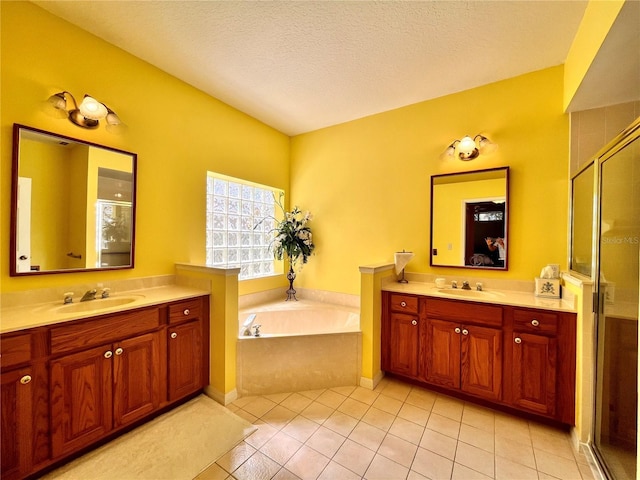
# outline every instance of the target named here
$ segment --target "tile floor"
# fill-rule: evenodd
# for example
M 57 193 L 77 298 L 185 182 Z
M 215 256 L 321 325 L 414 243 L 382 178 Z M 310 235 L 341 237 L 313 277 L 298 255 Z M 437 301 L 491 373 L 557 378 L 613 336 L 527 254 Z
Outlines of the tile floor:
M 240 398 L 228 406 L 232 411 L 258 426 L 257 430 L 198 476 L 196 480 L 318 479 L 322 480 L 381 479 L 397 480 L 438 479 L 466 480 L 483 479 L 513 480 L 594 479 L 584 455 L 574 453 L 567 433 L 533 422 L 482 407 L 395 380 L 383 379 L 374 391 L 359 387 L 348 387 Z

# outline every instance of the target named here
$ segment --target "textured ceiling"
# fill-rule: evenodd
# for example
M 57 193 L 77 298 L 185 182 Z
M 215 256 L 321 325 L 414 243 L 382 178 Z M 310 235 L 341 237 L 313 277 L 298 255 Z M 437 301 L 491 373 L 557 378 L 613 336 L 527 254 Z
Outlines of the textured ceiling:
M 49 0 L 33 2 L 44 8 L 213 96 L 289 135 L 294 135 L 456 92 L 563 63 L 586 8 L 587 0 L 555 1 L 313 1 L 68 1 Z

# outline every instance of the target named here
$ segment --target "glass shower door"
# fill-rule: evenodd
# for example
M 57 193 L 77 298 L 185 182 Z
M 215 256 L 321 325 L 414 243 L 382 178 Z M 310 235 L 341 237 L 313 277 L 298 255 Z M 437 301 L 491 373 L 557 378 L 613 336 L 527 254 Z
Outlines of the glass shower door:
M 637 458 L 638 356 L 639 269 L 640 235 L 640 140 L 636 139 L 622 144 L 622 148 L 616 147 L 599 159 L 600 171 L 600 223 L 598 253 L 598 293 L 596 373 L 596 400 L 594 449 L 610 478 L 621 479 L 635 479 Z

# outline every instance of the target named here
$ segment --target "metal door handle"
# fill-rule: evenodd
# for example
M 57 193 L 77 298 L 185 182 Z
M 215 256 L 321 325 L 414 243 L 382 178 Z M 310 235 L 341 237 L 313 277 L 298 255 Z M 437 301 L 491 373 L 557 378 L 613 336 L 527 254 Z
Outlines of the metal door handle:
M 25 385 L 31 382 L 32 378 L 30 375 L 25 375 L 20 379 L 20 383 L 24 385 Z
M 176 332 L 172 332 L 174 333 L 171 333 L 170 337 L 173 339 L 177 338 L 178 334 Z
M 463 335 L 468 335 L 469 333 L 470 332 L 466 329 L 463 329 L 462 332 Z
M 401 307 L 406 307 L 407 305 L 405 301 L 403 301 L 400 303 Z
M 190 310 L 189 309 L 185 309 L 183 312 L 184 315 L 188 315 L 190 314 Z
M 119 356 L 120 355 L 123 353 L 123 349 L 119 347 L 115 350 L 115 354 Z
M 539 326 L 540 322 L 536 319 L 533 319 L 531 322 L 531 324 L 535 327 Z
M 458 327 L 457 326 L 454 330 L 454 331 L 456 334 L 460 334 L 461 333 L 461 329 Z
M 113 353 L 112 351 L 107 351 L 104 353 L 104 357 L 108 359 L 112 357 Z
M 514 342 L 517 344 L 521 344 L 522 341 L 521 338 L 517 337 L 514 340 Z
M 416 326 L 418 322 L 416 320 L 412 320 L 411 324 L 414 326 Z

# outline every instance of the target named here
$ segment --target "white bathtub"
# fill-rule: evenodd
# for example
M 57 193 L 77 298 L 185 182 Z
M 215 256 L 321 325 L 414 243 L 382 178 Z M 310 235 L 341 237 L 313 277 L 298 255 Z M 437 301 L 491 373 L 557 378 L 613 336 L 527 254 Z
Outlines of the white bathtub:
M 319 389 L 358 384 L 361 370 L 361 337 L 358 309 L 338 305 L 300 300 L 286 302 L 280 301 L 242 310 L 239 315 L 239 332 L 237 354 L 237 388 L 239 396 L 268 394 Z M 251 326 L 259 325 L 260 336 L 256 337 Z

